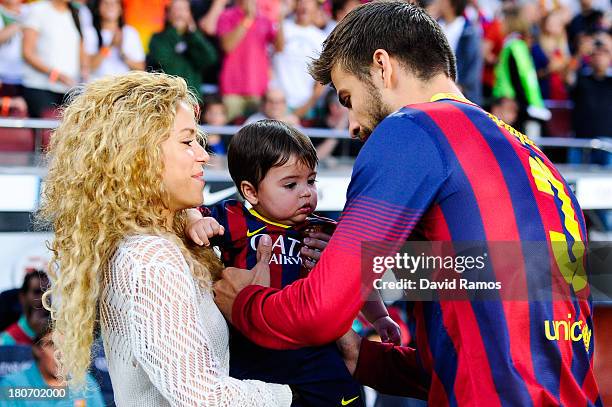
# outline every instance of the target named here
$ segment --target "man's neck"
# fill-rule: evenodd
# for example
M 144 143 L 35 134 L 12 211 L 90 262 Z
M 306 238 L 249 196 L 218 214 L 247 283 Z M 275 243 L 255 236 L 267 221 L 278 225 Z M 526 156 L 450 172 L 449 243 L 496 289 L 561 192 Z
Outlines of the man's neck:
M 414 78 L 410 81 L 404 81 L 406 84 L 404 88 L 397 94 L 403 95 L 397 99 L 394 108 L 398 109 L 407 105 L 425 103 L 430 102 L 433 97 L 438 94 L 452 94 L 463 97 L 462 93 L 453 80 L 443 74 L 439 74 L 427 81 L 422 81 Z

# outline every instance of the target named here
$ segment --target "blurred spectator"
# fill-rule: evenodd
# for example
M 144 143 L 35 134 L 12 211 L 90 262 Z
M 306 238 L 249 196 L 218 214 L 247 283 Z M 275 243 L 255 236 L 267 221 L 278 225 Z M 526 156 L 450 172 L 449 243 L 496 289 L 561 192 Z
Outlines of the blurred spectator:
M 526 122 L 530 119 L 549 120 L 551 113 L 545 108 L 539 85 L 536 72 L 527 42 L 530 36 L 528 19 L 524 18 L 519 7 L 509 7 L 504 14 L 504 31 L 507 35 L 505 43 L 499 57 L 499 61 L 495 69 L 496 80 L 493 90 L 493 97 L 497 99 L 502 98 L 515 99 L 519 107 L 519 114 L 516 125 L 519 130 L 525 131 Z
M 11 374 L 3 378 L 0 382 L 0 388 L 18 388 L 49 389 L 63 387 L 64 383 L 58 376 L 58 366 L 54 354 L 55 350 L 48 321 L 45 327 L 36 337 L 32 346 L 32 352 L 34 360 L 32 366 L 22 371 Z M 84 406 L 101 407 L 105 406 L 99 386 L 91 374 L 86 375 L 86 386 L 84 390 L 77 392 L 66 389 L 67 397 L 55 399 L 49 398 L 40 399 L 30 398 L 13 399 L 7 398 L 3 400 L 2 405 L 8 407 L 53 407 Z
M 15 288 L 0 292 L 0 332 L 2 332 L 19 319 L 22 313 L 22 308 L 19 299 L 20 288 Z
M 455 54 L 457 63 L 457 82 L 466 98 L 477 104 L 482 104 L 482 72 L 483 62 L 481 46 L 481 34 L 478 27 L 465 18 L 463 15 L 467 5 L 467 0 L 438 0 L 438 9 L 441 18 L 439 22 Z
M 516 123 L 518 116 L 519 109 L 518 105 L 515 100 L 508 98 L 500 98 L 492 101 L 491 107 L 491 113 L 495 116 L 500 119 L 504 122 L 514 127 Z
M 570 54 L 563 22 L 561 11 L 554 11 L 543 17 L 539 41 L 533 46 L 531 51 L 538 77 L 543 99 L 562 100 L 567 100 L 568 96 L 565 86 L 569 68 L 570 60 Z
M 328 36 L 335 27 L 339 21 L 340 21 L 353 9 L 362 3 L 358 0 L 331 0 L 331 16 L 332 18 L 326 25 L 323 29 L 325 36 Z
M 22 23 L 24 18 L 27 13 L 27 6 L 23 5 L 21 0 L 0 0 L 0 84 L 0 96 L 9 96 L 13 97 L 22 95 L 22 76 L 23 72 L 22 45 Z
M 571 7 L 575 0 L 540 0 L 536 1 L 530 1 L 538 7 L 541 12 L 543 16 L 547 15 L 553 12 L 558 12 L 560 15 L 564 26 L 570 22 L 572 15 Z
M 41 333 L 48 321 L 49 313 L 42 305 L 42 296 L 50 284 L 47 276 L 42 270 L 34 270 L 29 272 L 25 275 L 23 284 L 20 290 L 19 299 L 22 309 L 22 315 L 19 320 L 10 326 L 0 334 L 0 345 L 32 345 L 33 338 L 37 335 Z
M 218 95 L 207 95 L 204 99 L 203 116 L 202 116 L 204 124 L 212 126 L 224 126 L 228 124 L 226 109 L 220 96 Z M 226 147 L 222 135 L 212 133 L 207 135 L 207 145 L 212 152 L 217 155 L 226 155 Z
M 236 5 L 225 10 L 219 17 L 217 31 L 225 54 L 222 65 L 219 81 L 220 89 L 227 111 L 229 122 L 238 117 L 250 114 L 256 111 L 260 101 L 267 88 L 269 80 L 270 62 L 267 49 L 269 44 L 273 44 L 276 51 L 283 50 L 284 41 L 282 19 L 276 27 L 274 22 L 257 11 L 257 0 L 237 0 Z
M 489 102 L 492 94 L 492 90 L 495 82 L 495 75 L 494 70 L 498 61 L 499 55 L 504 44 L 504 32 L 502 19 L 496 15 L 491 20 L 485 19 L 481 21 L 483 32 L 482 45 L 483 67 L 482 85 L 483 103 L 485 105 Z
M 32 4 L 24 22 L 23 41 L 23 55 L 25 62 L 23 73 L 24 96 L 31 116 L 40 117 L 44 115 L 46 111 L 53 110 L 62 103 L 65 94 L 83 78 L 87 76 L 87 68 L 86 59 L 83 51 L 81 30 L 78 9 L 68 0 L 43 0 Z
M 89 28 L 93 27 L 93 16 L 91 11 L 88 6 L 88 0 L 73 0 L 73 4 L 78 10 L 79 20 L 82 31 L 84 31 Z
M 324 139 L 316 138 L 312 140 L 317 152 L 317 154 L 322 166 L 331 167 L 337 164 L 334 156 L 356 157 L 363 143 L 356 140 L 344 138 L 340 139 L 336 138 L 332 138 Z M 344 131 L 348 130 L 348 109 L 341 104 L 335 90 L 329 89 L 324 98 L 325 113 L 321 121 L 315 124 L 318 127 Z
M 347 130 L 349 122 L 349 110 L 341 104 L 338 98 L 336 91 L 330 88 L 325 96 L 325 102 L 326 112 L 322 126 L 323 127 L 336 130 Z
M 14 116 L 21 117 L 25 117 L 27 114 L 27 105 L 23 97 L 19 96 L 2 96 L 0 99 L 0 117 Z M 0 95 L 3 87 L 0 83 Z
M 217 56 L 215 49 L 203 36 L 198 30 L 191 13 L 189 0 L 173 0 L 168 7 L 167 21 L 164 31 L 154 34 L 149 45 L 149 57 L 151 66 L 155 69 L 160 67 L 165 73 L 183 77 L 195 93 L 200 95 L 202 81 L 201 72 L 204 67 L 215 63 Z
M 574 16 L 567 28 L 569 44 L 572 53 L 576 52 L 578 48 L 578 36 L 583 33 L 590 34 L 601 28 L 603 15 L 601 11 L 593 8 L 593 0 L 580 0 L 580 6 L 581 10 L 580 13 Z
M 520 10 L 520 15 L 524 22 L 526 22 L 528 29 L 528 35 L 524 35 L 524 40 L 531 46 L 531 41 L 534 39 L 539 37 L 542 18 L 545 13 L 544 8 L 536 1 L 527 0 L 519 3 L 507 2 L 504 8 L 506 10 L 511 10 L 517 8 Z M 504 14 L 504 22 L 507 18 L 507 14 Z
M 492 21 L 498 18 L 501 12 L 503 2 L 496 0 L 471 0 L 470 3 L 475 7 L 482 18 L 487 21 Z
M 321 51 L 325 35 L 314 23 L 318 8 L 317 0 L 298 0 L 295 12 L 294 18 L 285 20 L 284 26 L 285 44 L 283 51 L 276 53 L 273 60 L 274 74 L 273 86 L 282 89 L 287 99 L 287 105 L 298 117 L 304 118 L 315 104 L 324 90 L 323 86 L 315 82 L 308 72 L 308 64 L 311 58 L 316 57 Z
M 93 7 L 93 27 L 84 31 L 84 43 L 86 52 L 90 59 L 91 79 L 96 79 L 106 75 L 121 74 L 133 70 L 143 70 L 145 66 L 145 54 L 137 32 L 134 28 L 124 24 L 121 0 L 97 0 Z
M 153 34 L 163 30 L 165 26 L 167 7 L 171 0 L 123 0 L 125 23 L 135 28 L 138 32 L 145 50 L 147 54 L 151 38 Z
M 317 9 L 315 13 L 313 21 L 315 26 L 324 32 L 326 36 L 329 29 L 329 25 L 335 25 L 332 19 L 331 12 L 331 6 L 329 2 L 324 0 L 317 0 Z
M 325 101 L 326 113 L 320 126 L 321 127 L 337 130 L 343 130 L 348 129 L 348 109 L 342 105 L 339 101 L 335 90 L 330 89 L 325 96 Z M 317 152 L 317 156 L 320 161 L 326 165 L 329 165 L 329 159 L 335 151 L 339 143 L 339 139 L 335 138 L 329 138 L 324 140 L 318 139 L 312 140 Z
M 575 41 L 576 46 L 570 63 L 570 69 L 568 77 L 568 83 L 571 85 L 575 84 L 576 76 L 578 72 L 587 67 L 593 50 L 593 33 L 584 32 L 577 34 Z
M 218 19 L 227 6 L 228 0 L 191 0 L 191 11 L 199 29 L 203 33 L 205 37 L 213 46 L 219 56 L 223 55 L 217 32 Z M 221 67 L 222 58 L 220 56 L 215 63 L 206 67 L 202 71 L 202 77 L 205 84 L 213 85 L 212 92 L 218 92 L 218 80 Z
M 265 94 L 263 98 L 260 112 L 254 114 L 247 118 L 245 124 L 249 124 L 261 120 L 270 119 L 282 121 L 294 126 L 299 125 L 299 119 L 293 114 L 288 111 L 285 95 L 281 89 L 271 87 Z
M 228 0 L 191 0 L 191 6 L 192 12 L 200 30 L 206 35 L 211 37 L 216 36 L 218 20 L 228 4 Z
M 610 35 L 606 33 L 602 33 L 595 36 L 592 54 L 590 60 L 590 66 L 582 71 L 578 76 L 572 95 L 574 106 L 573 122 L 575 135 L 582 138 L 612 138 L 612 78 L 611 59 L 612 45 Z

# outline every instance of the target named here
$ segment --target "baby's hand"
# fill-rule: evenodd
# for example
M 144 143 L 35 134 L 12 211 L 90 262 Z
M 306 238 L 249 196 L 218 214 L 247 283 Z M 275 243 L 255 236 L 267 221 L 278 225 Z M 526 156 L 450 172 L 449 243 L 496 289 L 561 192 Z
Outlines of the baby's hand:
M 187 225 L 186 230 L 188 236 L 197 244 L 201 246 L 203 245 L 208 246 L 210 245 L 210 239 L 215 236 L 224 234 L 224 227 L 219 224 L 213 217 L 204 217 Z
M 389 316 L 385 316 L 378 319 L 372 324 L 378 334 L 381 338 L 382 342 L 387 343 L 392 343 L 396 345 L 401 345 L 401 334 L 399 325 L 392 320 Z

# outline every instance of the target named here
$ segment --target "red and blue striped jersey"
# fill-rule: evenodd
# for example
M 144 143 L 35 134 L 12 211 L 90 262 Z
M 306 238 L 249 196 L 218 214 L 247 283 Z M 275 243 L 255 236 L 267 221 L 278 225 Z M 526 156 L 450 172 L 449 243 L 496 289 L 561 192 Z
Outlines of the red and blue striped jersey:
M 557 273 L 552 242 L 566 242 L 569 253 L 586 241 L 586 228 L 583 215 L 574 195 L 555 167 L 529 139 L 475 105 L 445 94 L 436 101 L 403 108 L 383 120 L 367 140 L 356 160 L 344 210 L 334 236 L 309 276 L 281 290 L 250 286 L 237 295 L 232 314 L 232 323 L 255 343 L 271 348 L 291 348 L 328 343 L 345 334 L 362 305 L 361 243 L 369 241 L 403 241 L 415 239 L 435 241 L 522 242 L 544 242 L 551 260 L 550 273 Z M 418 302 L 414 304 L 416 354 L 419 365 L 430 376 L 429 405 L 543 406 L 548 405 L 583 406 L 601 404 L 592 369 L 594 345 L 591 334 L 579 341 L 547 339 L 543 322 L 575 319 L 592 333 L 592 307 L 588 286 L 570 276 L 562 299 L 547 297 L 530 300 L 445 301 Z M 527 266 L 521 283 L 527 293 L 532 289 L 532 279 Z M 368 283 L 378 277 L 371 273 Z
M 226 200 L 210 208 L 210 215 L 218 221 L 225 229 L 224 235 L 212 242 L 220 247 L 224 265 L 246 269 L 252 269 L 257 264 L 257 249 L 258 239 L 265 234 L 269 235 L 272 239 L 272 256 L 270 261 L 271 287 L 280 288 L 292 283 L 296 280 L 306 276 L 307 272 L 302 267 L 302 259 L 300 253 L 302 246 L 304 232 L 306 228 L 328 226 L 334 229 L 336 222 L 332 220 L 312 214 L 308 216 L 305 222 L 297 226 L 291 226 L 269 220 L 265 218 L 253 209 L 236 200 Z

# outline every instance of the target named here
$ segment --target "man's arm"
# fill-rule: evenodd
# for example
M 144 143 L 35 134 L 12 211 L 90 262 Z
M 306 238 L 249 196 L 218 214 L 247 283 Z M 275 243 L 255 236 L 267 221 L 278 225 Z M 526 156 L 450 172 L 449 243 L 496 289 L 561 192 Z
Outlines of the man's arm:
M 307 278 L 295 282 L 281 291 L 257 286 L 235 287 L 238 296 L 227 295 L 227 286 L 231 281 L 219 281 L 224 293 L 215 298 L 221 310 L 242 333 L 261 346 L 280 349 L 319 345 L 332 342 L 348 331 L 377 275 L 372 272 L 371 265 L 364 263 L 362 273 L 362 242 L 385 242 L 387 246 L 400 245 L 405 241 L 425 210 L 429 207 L 446 177 L 447 169 L 436 141 L 404 114 L 397 114 L 382 122 L 368 140 L 357 159 L 347 197 L 347 203 L 337 229 L 318 263 Z

